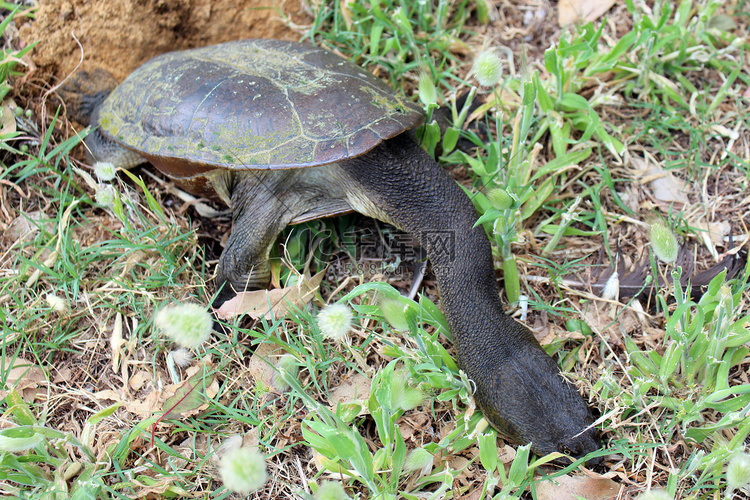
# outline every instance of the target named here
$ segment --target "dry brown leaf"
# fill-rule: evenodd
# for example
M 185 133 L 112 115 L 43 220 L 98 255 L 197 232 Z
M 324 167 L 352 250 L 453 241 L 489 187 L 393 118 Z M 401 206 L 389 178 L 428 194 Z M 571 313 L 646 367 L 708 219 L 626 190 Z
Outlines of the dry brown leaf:
M 448 463 L 453 470 L 457 470 L 464 469 L 464 471 L 460 474 L 465 474 L 466 472 L 465 468 L 470 464 L 470 460 L 463 456 L 457 455 L 453 455 L 449 458 Z
M 515 459 L 516 455 L 516 449 L 511 446 L 506 444 L 504 447 L 498 450 L 498 457 L 500 461 L 504 464 L 509 466 Z
M 454 484 L 463 486 L 472 484 L 477 478 L 477 471 L 471 466 L 472 462 L 469 458 L 462 456 L 454 456 L 448 462 L 449 466 L 454 470 L 460 471 L 457 476 L 455 476 Z M 475 449 L 474 457 L 478 456 L 478 449 Z
M 109 389 L 100 391 L 92 394 L 97 400 L 110 400 L 124 403 L 124 407 L 130 412 L 145 418 L 157 414 L 161 414 L 164 408 L 164 402 L 171 397 L 186 383 L 184 381 L 177 384 L 172 384 L 164 388 L 164 390 L 153 390 L 147 394 L 144 399 L 136 400 L 131 400 L 114 390 Z M 206 386 L 204 394 L 206 399 L 210 399 L 216 396 L 219 391 L 219 385 L 215 376 L 212 376 L 211 383 Z M 188 380 L 200 370 L 204 368 L 207 372 L 211 370 L 210 361 L 204 364 L 191 366 L 186 372 L 186 379 Z M 146 378 L 150 379 L 150 375 L 141 376 L 138 371 L 128 382 L 132 384 L 134 379 L 143 383 L 147 382 Z M 190 414 L 197 413 L 203 411 L 208 405 L 204 403 L 197 407 L 190 410 Z M 200 390 L 203 390 L 202 385 Z
M 368 413 L 367 405 L 367 401 L 370 397 L 372 380 L 368 377 L 359 373 L 355 373 L 330 392 L 330 407 L 334 410 L 339 402 L 343 404 L 357 402 L 362 404 L 362 410 L 358 413 L 361 415 Z
M 139 370 L 130 377 L 128 381 L 128 385 L 132 390 L 136 391 L 140 389 L 148 382 L 152 379 L 151 373 L 147 371 L 143 370 Z
M 0 109 L 0 135 L 4 135 L 16 132 L 16 121 L 13 110 L 16 106 L 12 99 L 8 99 L 3 102 Z
M 145 399 L 141 400 L 137 400 L 125 401 L 124 404 L 125 408 L 130 412 L 144 418 L 150 417 L 161 412 L 163 404 L 162 391 L 154 390 L 147 395 Z
M 322 280 L 325 270 L 312 277 L 304 277 L 294 286 L 267 291 L 263 290 L 240 292 L 233 298 L 227 301 L 216 311 L 216 315 L 221 319 L 227 320 L 243 314 L 247 315 L 254 319 L 259 319 L 267 316 L 270 311 L 276 317 L 282 316 L 294 308 L 300 308 L 306 305 L 314 296 Z
M 691 222 L 691 225 L 695 224 L 695 226 L 706 232 L 701 234 L 701 236 L 705 235 L 714 245 L 721 246 L 727 245 L 725 239 L 731 233 L 731 226 L 729 222 L 725 221 L 710 222 L 703 221 L 695 223 Z
M 610 327 L 616 327 L 618 332 L 627 333 L 631 333 L 637 329 L 639 325 L 639 321 L 633 310 L 629 308 L 624 311 L 618 311 L 610 304 L 597 301 L 591 301 L 584 314 L 586 324 L 596 331 L 604 332 Z M 613 318 L 618 312 L 617 321 Z
M 603 500 L 615 497 L 618 493 L 620 486 L 613 480 L 601 477 L 577 476 L 564 475 L 550 480 L 541 481 L 536 483 L 537 500 L 576 500 L 580 499 L 591 500 Z
M 251 375 L 257 380 L 262 382 L 266 387 L 274 389 L 278 393 L 282 392 L 280 388 L 285 384 L 276 382 L 277 371 L 275 367 L 278 360 L 285 352 L 280 346 L 268 342 L 264 342 L 257 346 L 249 363 L 248 369 Z
M 483 493 L 482 489 L 477 488 L 470 491 L 467 495 L 460 497 L 460 500 L 481 500 L 483 497 Z
M 215 397 L 219 390 L 219 386 L 213 371 L 213 366 L 210 360 L 204 359 L 202 363 L 190 366 L 185 373 L 185 379 L 178 383 L 167 386 L 161 394 L 159 410 L 168 412 L 168 418 L 179 418 L 198 414 L 208 408 L 207 401 Z
M 109 389 L 104 390 L 93 393 L 94 398 L 98 400 L 109 400 L 117 402 L 123 401 L 121 395 L 117 391 Z
M 637 171 L 636 173 L 641 179 L 641 183 L 647 184 L 653 194 L 654 198 L 667 204 L 674 203 L 685 204 L 689 202 L 688 194 L 688 188 L 685 182 L 677 178 L 669 171 L 665 170 L 662 166 L 640 157 L 634 156 L 630 158 L 633 166 Z
M 43 211 L 33 211 L 20 214 L 9 224 L 3 233 L 2 240 L 7 244 L 15 242 L 21 243 L 30 241 L 39 230 L 39 222 L 43 219 L 47 220 L 48 216 Z M 54 225 L 48 221 L 42 224 L 46 231 L 53 232 Z
M 558 3 L 558 22 L 560 26 L 565 26 L 578 21 L 589 22 L 597 19 L 608 11 L 616 2 L 616 0 L 560 0 Z
M 39 367 L 28 361 L 22 358 L 3 357 L 0 361 L 0 365 L 5 369 L 7 374 L 5 382 L 8 387 L 14 387 L 27 403 L 34 400 L 41 386 L 46 384 L 46 379 L 44 371 Z M 8 391 L 4 390 L 0 390 L 0 399 L 6 397 Z M 11 366 L 10 370 L 6 369 Z

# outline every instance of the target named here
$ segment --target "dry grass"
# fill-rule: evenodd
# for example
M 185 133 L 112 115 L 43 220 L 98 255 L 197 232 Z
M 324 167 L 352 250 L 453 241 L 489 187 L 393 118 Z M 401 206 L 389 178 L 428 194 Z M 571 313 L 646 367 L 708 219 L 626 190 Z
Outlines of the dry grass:
M 315 410 L 297 391 L 277 391 L 268 375 L 260 377 L 255 348 L 264 341 L 297 355 L 298 381 L 309 397 L 334 410 L 329 393 L 344 384 L 369 380 L 402 349 L 419 363 L 419 340 L 396 334 L 380 316 L 369 295 L 359 295 L 349 302 L 358 314 L 350 345 L 323 341 L 311 311 L 303 309 L 279 320 L 245 321 L 237 329 L 213 336 L 198 357 L 207 367 L 199 389 L 206 399 L 179 418 L 156 423 L 168 394 L 177 388 L 171 373 L 184 380 L 193 373 L 168 367 L 169 342 L 154 333 L 152 315 L 162 304 L 178 301 L 209 302 L 212 289 L 209 280 L 228 230 L 228 219 L 204 220 L 172 194 L 171 187 L 153 180 L 137 168 L 133 173 L 145 179 L 143 187 L 125 177 L 114 182 L 125 202 L 122 214 L 96 204 L 81 148 L 34 163 L 42 145 L 48 152 L 75 136 L 65 118 L 52 122 L 56 101 L 41 96 L 50 85 L 38 74 L 31 79 L 14 78 L 13 96 L 18 106 L 32 112 L 19 137 L 5 142 L 0 190 L 0 317 L 4 325 L 0 355 L 4 403 L 0 427 L 36 423 L 78 438 L 97 460 L 88 459 L 80 446 L 65 442 L 39 459 L 41 475 L 73 484 L 78 473 L 69 467 L 101 471 L 108 498 L 241 498 L 218 491 L 215 451 L 227 436 L 240 435 L 246 445 L 261 445 L 268 455 L 269 481 L 253 498 L 294 498 L 311 493 L 310 483 L 347 478 L 321 468 L 321 454 L 309 446 L 302 428 Z M 724 239 L 709 242 L 699 235 L 702 222 L 729 224 L 737 247 L 744 246 L 750 232 L 748 75 L 735 83 L 746 95 L 727 95 L 708 116 L 693 110 L 705 96 L 715 95 L 727 77 L 725 68 L 708 65 L 681 73 L 680 88 L 695 87 L 693 108 L 683 109 L 646 84 L 627 87 L 635 80 L 590 80 L 578 93 L 588 99 L 601 92 L 621 98 L 620 104 L 596 109 L 628 147 L 620 159 L 602 147 L 559 182 L 549 201 L 519 226 L 512 250 L 517 257 L 522 292 L 531 297 L 532 310 L 526 320 L 601 412 L 604 437 L 613 454 L 596 472 L 620 485 L 616 498 L 633 498 L 649 487 L 665 487 L 674 480 L 678 497 L 719 498 L 724 487 L 721 461 L 689 471 L 699 449 L 712 454 L 736 436 L 741 422 L 710 434 L 701 445 L 686 440 L 684 431 L 694 425 L 658 403 L 659 386 L 646 387 L 634 377 L 630 339 L 638 349 L 664 354 L 668 341 L 663 311 L 641 310 L 629 299 L 606 302 L 586 288 L 569 286 L 568 279 L 591 283 L 601 248 L 606 258 L 620 251 L 629 265 L 639 260 L 648 246 L 646 222 L 656 215 L 664 217 L 689 246 L 697 270 L 706 269 L 732 250 Z M 501 2 L 497 7 L 501 22 L 486 26 L 471 25 L 476 34 L 464 37 L 471 49 L 503 43 L 529 71 L 538 70 L 545 81 L 551 78 L 544 66 L 544 52 L 561 37 L 549 2 Z M 455 404 L 459 396 L 440 401 L 433 390 L 427 404 L 405 413 L 396 423 L 408 449 L 442 442 L 471 418 L 471 409 Z M 478 498 L 487 478 L 476 443 L 461 435 L 451 453 L 444 449 L 434 460 L 454 473 L 448 493 L 455 498 Z M 351 291 L 364 281 L 382 279 L 406 294 L 411 280 L 402 274 L 356 275 L 342 288 L 351 260 L 346 252 L 335 253 L 315 307 Z M 643 159 L 672 171 L 686 190 L 688 203 L 671 205 L 655 196 L 648 174 L 639 170 Z M 553 213 L 566 211 L 576 196 L 584 199 L 568 232 L 554 251 L 541 255 L 551 236 Z M 373 229 L 368 263 L 395 263 L 378 222 L 347 219 Z M 606 40 L 617 40 L 633 28 L 634 20 L 622 4 L 608 14 Z M 365 411 L 357 425 L 371 455 L 383 446 L 375 422 Z M 743 358 L 729 370 L 729 386 L 749 385 L 750 357 Z M 420 485 L 418 475 L 402 475 L 401 491 L 435 492 L 440 484 Z M 748 292 L 739 284 L 734 318 L 748 315 Z M 534 161 L 542 166 L 556 157 L 547 135 Z M 467 187 L 482 182 L 466 168 L 455 166 L 452 174 Z M 516 453 L 501 437 L 497 444 L 501 460 L 509 468 Z M 347 493 L 373 499 L 364 483 L 348 480 Z M 703 427 L 721 420 L 725 412 L 709 408 L 701 413 Z M 428 273 L 422 289 L 426 296 L 438 302 L 434 281 Z M 461 54 L 452 64 L 464 79 L 471 63 Z M 49 293 L 64 299 L 68 309 L 57 311 L 46 301 Z M 585 319 L 593 334 L 569 329 L 569 321 Z M 672 396 L 691 398 L 695 387 L 672 387 Z M 748 33 L 748 16 L 737 15 L 735 33 Z M 310 227 L 331 229 L 341 237 L 340 223 L 328 221 Z M 119 402 L 110 415 L 91 424 L 89 418 Z M 5 474 L 0 480 L 6 492 L 21 483 Z M 24 402 L 13 406 L 7 389 L 13 384 Z M 498 135 L 510 137 L 513 123 L 502 123 Z M 163 216 L 144 196 L 144 188 L 164 210 Z M 527 12 L 547 12 L 526 25 Z M 293 266 L 302 267 L 306 253 L 293 256 Z M 731 14 L 743 4 L 731 1 L 724 9 Z M 599 228 L 603 223 L 606 234 L 580 234 Z M 608 186 L 601 178 L 605 169 L 613 180 Z M 425 339 L 435 330 L 433 323 L 422 332 Z M 12 32 L 5 31 L 6 43 L 14 44 Z M 595 204 L 588 188 L 599 188 Z M 31 368 L 8 370 L 14 362 Z M 747 53 L 737 56 L 747 69 Z M 18 417 L 29 412 L 34 422 Z

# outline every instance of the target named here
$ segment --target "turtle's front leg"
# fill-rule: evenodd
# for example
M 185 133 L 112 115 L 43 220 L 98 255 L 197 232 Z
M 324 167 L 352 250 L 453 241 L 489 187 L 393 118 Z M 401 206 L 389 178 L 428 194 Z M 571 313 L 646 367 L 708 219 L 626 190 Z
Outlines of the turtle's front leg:
M 212 306 L 218 307 L 241 291 L 266 288 L 270 280 L 270 269 L 269 257 L 270 251 L 278 236 L 294 217 L 296 213 L 290 208 L 295 205 L 285 198 L 283 190 L 276 189 L 284 182 L 284 173 L 270 171 L 266 172 L 248 171 L 235 174 L 231 180 L 232 222 L 232 232 L 218 264 L 216 282 L 219 292 Z

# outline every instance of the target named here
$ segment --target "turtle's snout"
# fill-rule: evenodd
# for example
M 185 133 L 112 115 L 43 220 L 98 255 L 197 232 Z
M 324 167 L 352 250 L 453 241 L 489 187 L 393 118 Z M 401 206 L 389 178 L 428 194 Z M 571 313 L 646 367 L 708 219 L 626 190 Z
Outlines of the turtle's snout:
M 492 368 L 493 374 L 487 385 L 478 384 L 477 399 L 487 420 L 500 431 L 519 443 L 531 443 L 531 449 L 539 456 L 554 452 L 560 452 L 574 458 L 580 458 L 600 448 L 599 431 L 591 426 L 594 421 L 590 408 L 574 386 L 563 377 L 554 361 L 540 347 L 529 345 L 502 362 L 497 362 Z
M 559 443 L 557 451 L 561 453 L 576 459 L 583 457 L 589 453 L 597 450 L 601 447 L 601 443 L 599 433 L 597 428 L 589 427 L 580 433 L 570 438 Z M 602 457 L 597 457 L 586 460 L 586 465 L 591 467 L 602 463 Z M 567 460 L 560 460 L 564 463 L 567 463 Z

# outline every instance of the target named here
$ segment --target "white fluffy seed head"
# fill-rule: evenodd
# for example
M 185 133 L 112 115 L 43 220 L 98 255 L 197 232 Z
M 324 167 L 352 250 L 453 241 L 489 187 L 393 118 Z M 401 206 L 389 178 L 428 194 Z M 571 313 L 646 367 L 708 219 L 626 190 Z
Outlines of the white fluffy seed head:
M 491 50 L 485 50 L 475 57 L 471 72 L 475 77 L 480 85 L 486 87 L 493 87 L 499 82 L 502 77 L 502 61 L 495 51 Z
M 246 495 L 261 488 L 265 483 L 267 479 L 266 461 L 264 455 L 254 448 L 242 447 L 228 451 L 222 458 L 219 467 L 219 472 L 225 486 L 229 489 L 244 495 Z
M 213 319 L 203 305 L 187 303 L 163 307 L 155 316 L 154 323 L 163 333 L 180 346 L 187 348 L 197 348 L 208 340 L 213 329 Z
M 173 351 L 173 358 L 176 365 L 182 368 L 186 367 L 191 364 L 193 357 L 191 351 L 184 347 L 181 347 Z
M 323 309 L 318 313 L 317 318 L 319 327 L 324 337 L 339 341 L 343 341 L 351 328 L 353 319 L 353 314 L 350 308 L 344 304 L 339 303 L 327 307 Z
M 349 500 L 351 497 L 347 495 L 341 483 L 337 482 L 328 481 L 321 484 L 314 496 L 314 500 Z
M 677 258 L 679 250 L 679 246 L 676 237 L 670 228 L 662 220 L 657 220 L 649 226 L 649 239 L 654 252 L 659 259 L 666 263 L 673 263 Z
M 63 316 L 67 315 L 70 311 L 70 307 L 68 301 L 64 298 L 63 298 L 49 292 L 46 296 L 46 301 L 48 305 L 56 312 L 60 315 Z
M 743 488 L 750 486 L 750 454 L 744 453 L 738 453 L 731 458 L 727 466 L 727 471 L 726 475 L 728 488 L 732 490 Z
M 116 168 L 113 163 L 109 162 L 96 162 L 93 166 L 95 172 L 99 180 L 103 182 L 108 182 L 112 180 L 116 177 Z
M 95 195 L 95 199 L 98 204 L 106 207 L 110 207 L 114 206 L 117 195 L 115 188 L 111 185 L 105 185 L 96 191 Z

